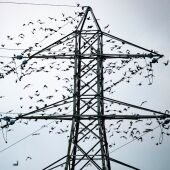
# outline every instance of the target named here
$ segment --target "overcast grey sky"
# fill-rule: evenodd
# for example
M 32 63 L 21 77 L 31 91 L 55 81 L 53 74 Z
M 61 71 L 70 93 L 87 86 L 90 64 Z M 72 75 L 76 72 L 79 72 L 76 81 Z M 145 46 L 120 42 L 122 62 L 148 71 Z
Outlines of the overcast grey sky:
M 77 2 L 83 5 L 90 5 L 99 21 L 102 29 L 109 23 L 110 34 L 111 34 L 149 49 L 157 51 L 165 56 L 165 58 L 161 59 L 160 63 L 154 66 L 155 70 L 154 72 L 155 76 L 153 85 L 149 86 L 145 85 L 141 88 L 137 88 L 134 81 L 132 88 L 128 85 L 118 87 L 117 93 L 113 97 L 117 99 L 138 105 L 143 101 L 147 100 L 145 107 L 161 111 L 170 110 L 169 98 L 170 92 L 170 67 L 164 67 L 163 63 L 170 59 L 170 0 L 102 0 L 81 0 Z M 29 170 L 27 169 L 37 170 L 42 168 L 63 156 L 67 154 L 67 139 L 66 135 L 48 135 L 48 128 L 41 129 L 41 135 L 29 138 L 23 141 L 7 150 L 0 153 L 0 169 L 5 170 L 10 170 L 14 169 L 23 170 Z M 150 134 L 144 136 L 144 142 L 133 142 L 126 146 L 114 152 L 111 152 L 119 146 L 118 145 L 110 149 L 110 156 L 121 161 L 123 161 L 139 168 L 142 170 L 166 170 L 170 169 L 170 161 L 169 157 L 170 147 L 169 148 L 170 140 L 166 135 L 163 141 L 162 145 L 156 146 L 154 141 L 150 140 Z M 0 44 L 7 44 L 6 47 L 11 48 L 15 47 L 11 44 L 6 42 L 6 36 L 10 35 L 14 37 L 24 30 L 22 24 L 30 21 L 34 21 L 40 18 L 45 21 L 48 16 L 60 18 L 62 12 L 70 14 L 74 14 L 75 8 L 61 7 L 34 6 L 22 5 L 0 4 L 0 19 L 1 23 L 0 32 L 1 35 Z M 23 84 L 14 84 L 14 78 L 10 76 L 5 79 L 0 80 L 1 95 L 7 95 L 7 98 L 3 104 L 0 104 L 0 111 L 5 112 L 20 104 L 16 98 L 20 96 L 20 92 L 25 95 L 22 91 Z M 5 144 L 1 134 L 0 137 L 0 150 L 2 150 L 20 139 L 36 130 L 48 122 L 34 122 L 27 127 L 23 124 L 16 124 L 11 128 L 15 130 L 8 135 L 8 144 Z M 51 0 L 35 0 L 37 1 L 29 0 L 29 2 L 40 3 L 46 3 L 76 5 L 77 1 L 73 0 L 59 0 L 55 1 Z M 22 48 L 25 48 L 31 45 L 34 40 L 30 35 L 31 41 L 29 38 Z M 12 56 L 13 51 L 5 51 L 1 50 L 0 55 Z M 127 168 L 113 164 L 112 165 L 113 169 L 126 170 Z M 11 165 L 18 160 L 20 165 L 16 168 Z M 152 133 L 159 137 L 160 129 L 158 129 Z M 34 84 L 41 85 L 41 82 L 33 78 Z M 26 156 L 30 156 L 34 159 L 25 162 Z M 67 126 L 68 122 L 63 123 L 63 127 Z M 55 81 L 51 87 L 55 88 Z M 67 27 L 66 31 L 71 31 Z M 49 127 L 54 125 L 53 122 Z M 16 2 L 24 2 L 19 0 Z M 60 125 L 56 128 L 60 129 Z M 42 39 L 38 37 L 40 41 Z M 46 40 L 46 46 L 48 43 Z

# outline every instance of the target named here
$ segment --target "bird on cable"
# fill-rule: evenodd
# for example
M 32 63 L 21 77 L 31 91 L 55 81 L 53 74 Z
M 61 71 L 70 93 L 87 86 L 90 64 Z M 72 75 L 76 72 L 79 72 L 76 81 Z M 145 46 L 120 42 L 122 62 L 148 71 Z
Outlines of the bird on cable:
M 34 136 L 39 135 L 41 134 L 39 133 L 33 133 L 32 135 Z
M 6 113 L 10 113 L 14 110 L 10 110 Z
M 142 132 L 145 133 L 153 131 L 153 129 L 146 129 Z

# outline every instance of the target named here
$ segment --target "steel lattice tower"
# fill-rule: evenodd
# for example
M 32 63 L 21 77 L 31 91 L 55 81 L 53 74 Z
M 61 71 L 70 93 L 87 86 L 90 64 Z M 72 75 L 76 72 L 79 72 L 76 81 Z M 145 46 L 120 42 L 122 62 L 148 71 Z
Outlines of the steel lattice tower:
M 74 118 L 73 119 L 70 137 L 67 156 L 67 161 L 65 170 L 73 169 L 71 170 L 77 169 L 78 164 L 84 160 L 88 160 L 82 167 L 81 169 L 90 162 L 98 169 L 111 169 L 110 166 L 108 147 L 105 129 L 105 120 L 99 117 L 104 115 L 103 82 L 103 58 L 102 56 L 103 50 L 102 33 L 97 21 L 91 9 L 92 8 L 88 8 L 82 20 L 75 33 L 75 57 L 74 80 L 74 85 L 73 114 Z M 83 28 L 85 21 L 89 12 L 91 12 L 94 21 L 96 25 L 96 30 L 89 31 L 84 31 Z M 81 141 L 84 140 L 89 133 L 92 133 L 97 139 L 94 145 L 93 145 L 87 150 L 81 146 Z M 98 119 L 94 120 L 90 120 L 86 126 L 83 121 L 85 120 L 81 119 L 81 115 L 90 115 L 91 112 L 98 116 Z M 89 71 L 93 70 L 93 76 L 89 76 L 88 85 L 85 78 Z M 84 57 L 90 47 L 91 56 Z M 92 42 L 88 41 L 83 37 L 90 35 L 89 40 L 93 38 Z M 101 160 L 102 164 L 100 165 L 96 163 L 95 159 Z M 80 137 L 80 135 L 84 131 L 86 132 L 84 136 Z M 89 46 L 84 50 L 85 44 Z M 97 133 L 93 131 L 97 127 Z M 80 126 L 82 128 L 80 131 Z
M 15 120 L 22 119 L 42 119 L 46 120 L 48 119 L 71 120 L 72 122 L 68 147 L 67 155 L 43 169 L 44 170 L 51 170 L 61 166 L 65 165 L 65 170 L 81 170 L 91 164 L 93 169 L 104 170 L 112 170 L 110 162 L 112 161 L 132 169 L 139 169 L 134 167 L 112 158 L 109 155 L 108 147 L 105 124 L 105 120 L 109 119 L 127 119 L 136 120 L 138 119 L 157 118 L 165 119 L 170 117 L 170 115 L 157 111 L 134 105 L 120 101 L 104 97 L 103 76 L 103 62 L 107 59 L 117 58 L 118 59 L 141 58 L 151 58 L 154 63 L 163 56 L 155 52 L 131 43 L 109 34 L 102 31 L 94 14 L 91 7 L 88 6 L 76 30 L 66 36 L 55 42 L 29 57 L 29 59 L 34 58 L 43 58 L 66 59 L 74 59 L 74 91 L 73 96 L 31 112 L 16 117 Z M 145 51 L 145 54 L 105 54 L 103 48 L 103 36 L 109 37 Z M 153 115 L 105 115 L 104 106 L 104 101 L 107 101 L 131 107 L 153 113 Z M 54 55 L 39 55 L 44 51 L 54 47 L 70 39 L 75 39 L 75 45 L 74 54 Z M 45 116 L 30 116 L 39 111 L 43 111 L 64 104 L 72 102 L 73 101 L 73 115 Z M 87 30 L 84 26 L 87 22 L 89 13 L 95 26 L 94 29 Z M 90 143 L 89 141 L 86 143 L 89 134 L 93 135 L 95 141 Z M 56 164 L 65 159 L 65 163 Z M 92 76 L 88 76 L 89 72 Z

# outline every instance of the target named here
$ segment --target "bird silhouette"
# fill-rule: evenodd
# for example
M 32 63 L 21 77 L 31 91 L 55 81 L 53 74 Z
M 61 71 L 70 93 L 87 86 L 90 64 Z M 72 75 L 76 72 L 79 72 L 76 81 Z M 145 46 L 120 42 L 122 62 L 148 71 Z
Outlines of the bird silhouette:
M 32 160 L 32 157 L 28 156 L 27 157 L 25 160 L 27 161 L 28 160 Z
M 168 60 L 162 64 L 166 65 L 164 66 L 167 66 L 169 64 L 169 60 Z
M 19 162 L 17 160 L 16 163 L 13 163 L 13 166 L 18 166 L 19 164 Z
M 139 105 L 141 106 L 148 101 L 144 101 Z

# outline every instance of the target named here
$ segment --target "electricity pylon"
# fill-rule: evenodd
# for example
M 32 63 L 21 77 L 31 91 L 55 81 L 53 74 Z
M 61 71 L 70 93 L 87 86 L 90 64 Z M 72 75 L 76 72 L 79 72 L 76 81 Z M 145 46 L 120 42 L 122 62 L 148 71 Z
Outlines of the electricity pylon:
M 23 115 L 19 115 L 15 120 L 22 119 L 50 119 L 71 120 L 72 124 L 71 128 L 67 154 L 66 156 L 44 168 L 43 170 L 49 170 L 54 169 L 65 164 L 65 170 L 81 170 L 91 166 L 92 169 L 105 170 L 111 170 L 111 161 L 133 169 L 139 169 L 132 166 L 112 158 L 109 155 L 109 151 L 105 125 L 105 121 L 109 119 L 127 119 L 136 120 L 138 119 L 157 118 L 165 119 L 170 117 L 168 114 L 138 106 L 112 99 L 104 97 L 103 74 L 103 64 L 106 59 L 121 59 L 144 58 L 151 58 L 154 63 L 163 56 L 155 52 L 131 43 L 109 34 L 102 31 L 94 14 L 91 7 L 88 6 L 80 22 L 75 31 L 57 41 L 38 52 L 29 57 L 29 59 L 34 58 L 43 58 L 66 59 L 74 59 L 74 91 L 73 96 Z M 146 52 L 143 54 L 104 54 L 103 37 L 108 37 Z M 104 106 L 104 101 L 108 101 L 112 103 L 115 103 L 154 113 L 153 115 L 117 115 L 113 114 L 109 115 L 105 115 Z M 73 102 L 73 115 L 45 116 L 32 116 L 32 114 L 37 112 L 42 111 L 65 104 Z M 66 41 L 74 38 L 75 45 L 74 54 L 48 55 L 40 55 L 42 52 L 61 44 Z M 89 18 L 89 14 L 93 22 L 94 26 L 88 26 L 89 29 L 85 29 L 86 23 Z M 90 133 L 95 140 L 92 142 L 88 140 Z M 67 161 L 58 165 L 57 164 L 64 159 Z M 92 76 L 88 76 L 90 72 Z

